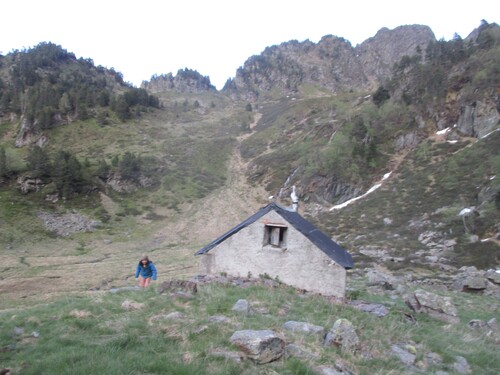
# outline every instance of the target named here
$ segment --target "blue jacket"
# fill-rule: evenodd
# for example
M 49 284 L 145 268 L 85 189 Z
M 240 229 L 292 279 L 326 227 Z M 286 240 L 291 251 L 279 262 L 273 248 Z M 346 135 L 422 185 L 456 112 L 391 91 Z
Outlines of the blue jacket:
M 142 266 L 141 262 L 138 263 L 135 276 L 138 279 L 139 275 L 143 277 L 143 278 L 147 278 L 151 277 L 155 281 L 157 277 L 157 271 L 154 265 L 150 260 L 146 266 Z

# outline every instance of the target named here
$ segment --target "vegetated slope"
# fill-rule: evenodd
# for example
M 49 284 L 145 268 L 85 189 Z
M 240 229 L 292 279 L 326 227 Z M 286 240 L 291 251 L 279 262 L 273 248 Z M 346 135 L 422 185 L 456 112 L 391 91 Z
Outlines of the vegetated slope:
M 471 265 L 484 269 L 495 267 L 499 261 L 498 235 L 500 219 L 500 183 L 498 179 L 500 168 L 500 130 L 482 139 L 468 139 L 454 143 L 444 140 L 427 140 L 411 151 L 378 190 L 343 208 L 323 211 L 317 218 L 332 234 L 354 253 L 359 265 L 382 260 L 392 268 L 439 267 L 443 269 Z
M 286 198 L 295 184 L 305 205 L 305 213 L 313 218 L 319 213 L 363 194 L 388 172 L 394 172 L 387 182 L 383 199 L 377 199 L 383 189 L 349 207 L 320 216 L 317 221 L 330 232 L 345 240 L 345 246 L 356 252 L 360 245 L 379 247 L 393 256 L 401 255 L 405 259 L 398 266 L 406 265 L 415 252 L 415 262 L 439 267 L 439 258 L 445 264 L 458 266 L 469 263 L 488 268 L 497 264 L 498 245 L 495 239 L 499 230 L 498 185 L 498 131 L 500 120 L 498 100 L 500 77 L 496 68 L 499 64 L 499 26 L 484 23 L 465 40 L 458 38 L 448 42 L 431 41 L 425 49 L 395 62 L 391 75 L 382 80 L 376 90 L 327 96 L 322 89 L 311 90 L 311 84 L 299 86 L 298 92 L 281 99 L 258 100 L 255 105 L 263 115 L 253 133 L 242 145 L 242 156 L 250 161 L 247 175 L 250 181 L 266 187 L 270 194 Z M 462 209 L 475 207 L 474 215 L 458 216 Z M 436 209 L 438 215 L 432 220 L 427 219 Z M 491 241 L 478 241 L 492 237 Z M 482 249 L 474 254 L 473 249 Z
M 120 81 L 121 75 L 93 65 L 91 60 L 76 60 L 74 55 L 50 43 L 43 43 L 35 48 L 1 57 L 0 94 L 2 101 L 0 124 L 0 185 L 4 209 L 0 212 L 2 243 L 11 248 L 27 241 L 36 241 L 45 236 L 45 229 L 35 215 L 42 210 L 60 214 L 73 208 L 99 221 L 108 229 L 138 224 L 142 219 L 157 222 L 167 218 L 171 221 L 181 210 L 226 183 L 228 163 L 238 136 L 251 122 L 254 115 L 216 91 L 195 71 L 183 70 L 175 78 L 176 90 L 159 92 L 154 96 L 143 89 L 136 89 Z M 190 85 L 197 87 L 196 78 L 203 82 L 201 89 L 192 90 Z M 34 228 L 30 236 L 24 236 L 27 226 Z M 15 105 L 26 98 L 26 105 Z

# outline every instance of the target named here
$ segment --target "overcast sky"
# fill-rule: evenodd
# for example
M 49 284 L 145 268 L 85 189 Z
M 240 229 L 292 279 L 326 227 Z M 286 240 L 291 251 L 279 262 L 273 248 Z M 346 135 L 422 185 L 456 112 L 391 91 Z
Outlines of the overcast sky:
M 6 54 L 13 50 L 32 47 L 41 42 L 53 42 L 79 57 L 94 59 L 94 64 L 116 69 L 123 74 L 125 80 L 138 86 L 154 74 L 174 73 L 186 67 L 210 77 L 212 83 L 220 90 L 228 78 L 234 77 L 236 71 L 250 56 L 259 54 L 267 47 L 291 40 L 318 42 L 322 36 L 330 34 L 346 38 L 354 46 L 373 36 L 383 27 L 391 29 L 401 25 L 418 24 L 430 26 L 437 39 L 450 40 L 456 31 L 463 39 L 484 20 L 490 23 L 500 23 L 500 0 L 476 0 L 466 5 L 454 0 L 421 0 L 417 1 L 389 0 L 354 0 L 346 1 L 324 0 L 162 0 L 121 1 L 109 0 L 89 0 L 83 1 L 61 0 L 11 0 L 0 3 L 0 53 Z

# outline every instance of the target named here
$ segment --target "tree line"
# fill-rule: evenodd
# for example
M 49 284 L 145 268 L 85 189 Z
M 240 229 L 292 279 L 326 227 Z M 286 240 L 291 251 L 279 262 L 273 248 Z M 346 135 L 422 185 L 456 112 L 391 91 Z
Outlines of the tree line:
M 91 117 L 97 117 L 99 113 L 98 109 L 108 107 L 123 121 L 129 119 L 150 107 L 156 108 L 160 106 L 158 98 L 148 94 L 146 90 L 133 87 L 124 83 L 122 75 L 112 69 L 106 69 L 102 67 L 95 67 L 91 59 L 76 59 L 75 55 L 52 43 L 41 43 L 35 47 L 21 51 L 14 51 L 6 56 L 0 56 L 0 69 L 8 67 L 8 74 L 0 79 L 0 112 L 22 115 L 34 126 L 34 130 L 42 130 L 51 128 L 60 123 L 67 123 L 76 119 L 85 120 Z M 125 88 L 124 92 L 120 94 L 115 94 L 117 87 Z
M 115 155 L 109 163 L 103 158 L 91 163 L 86 157 L 83 161 L 69 151 L 59 150 L 51 154 L 45 149 L 34 145 L 29 151 L 26 161 L 26 168 L 25 173 L 31 177 L 41 179 L 44 185 L 51 185 L 53 192 L 62 198 L 70 198 L 76 195 L 89 193 L 97 189 L 103 184 L 98 181 L 106 181 L 111 175 L 116 174 L 122 179 L 137 184 L 143 175 L 151 176 L 150 160 L 144 158 L 136 154 L 127 151 L 122 155 Z M 8 165 L 5 149 L 0 146 L 0 183 L 16 175 Z

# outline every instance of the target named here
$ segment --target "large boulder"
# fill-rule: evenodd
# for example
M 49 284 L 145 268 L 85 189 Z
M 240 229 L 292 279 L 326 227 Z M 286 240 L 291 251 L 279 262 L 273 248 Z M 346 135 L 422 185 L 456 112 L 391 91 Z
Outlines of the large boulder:
M 324 344 L 326 346 L 337 346 L 341 348 L 341 351 L 351 352 L 355 352 L 358 348 L 359 344 L 359 339 L 356 333 L 356 331 L 353 325 L 349 320 L 345 319 L 337 319 L 332 328 L 325 337 Z
M 232 312 L 233 311 L 240 314 L 247 315 L 252 315 L 253 311 L 250 304 L 247 300 L 243 299 L 239 299 L 232 308 Z
M 258 364 L 268 363 L 278 359 L 284 354 L 285 348 L 285 341 L 272 330 L 243 330 L 241 331 L 237 331 L 231 336 L 230 341 L 233 344 L 239 347 L 248 357 Z
M 461 291 L 481 291 L 487 288 L 488 284 L 484 272 L 478 270 L 474 267 L 462 267 L 460 270 L 461 272 L 455 276 L 453 284 L 454 288 Z
M 485 275 L 487 279 L 496 284 L 500 284 L 500 269 L 491 269 L 487 271 Z
M 425 313 L 437 319 L 450 323 L 458 323 L 459 321 L 457 310 L 453 304 L 451 298 L 442 296 L 420 289 L 419 289 L 414 292 L 413 296 L 409 297 L 405 302 L 411 309 L 418 312 Z

